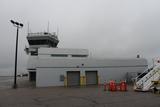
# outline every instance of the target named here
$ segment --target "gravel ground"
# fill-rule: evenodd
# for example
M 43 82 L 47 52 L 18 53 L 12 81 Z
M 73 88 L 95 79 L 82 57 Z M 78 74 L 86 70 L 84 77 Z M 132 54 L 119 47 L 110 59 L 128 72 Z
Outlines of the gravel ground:
M 118 92 L 120 91 L 115 92 L 103 91 L 103 87 L 92 86 L 86 87 L 74 87 L 70 88 L 60 87 L 37 88 L 35 88 L 33 84 L 27 83 L 29 81 L 19 81 L 18 84 L 19 84 L 19 88 L 18 89 L 6 88 L 0 89 L 0 107 L 160 107 L 160 94 L 155 94 L 148 92 L 135 92 L 133 91 L 131 86 L 129 86 L 129 90 L 126 92 Z

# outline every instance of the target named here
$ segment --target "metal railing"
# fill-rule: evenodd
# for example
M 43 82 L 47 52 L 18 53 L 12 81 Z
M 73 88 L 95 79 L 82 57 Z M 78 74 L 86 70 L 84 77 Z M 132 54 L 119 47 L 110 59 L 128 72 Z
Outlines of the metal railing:
M 147 84 L 145 83 L 149 84 L 146 82 L 150 80 L 148 79 L 151 79 L 158 71 L 159 73 L 160 67 L 158 64 L 157 66 L 156 66 L 153 68 L 148 70 L 148 69 L 143 72 L 143 73 L 136 77 L 136 81 L 135 81 L 138 88 L 142 88 L 145 86 L 142 86 Z M 143 75 L 145 72 L 146 73 L 142 78 L 138 78 Z
M 36 33 L 28 33 L 27 37 L 28 35 L 28 37 L 35 36 L 50 36 L 50 37 L 58 39 L 58 38 L 55 32 L 51 33 L 45 32 L 38 32 Z
M 148 72 L 149 72 L 154 68 L 149 68 L 151 69 L 147 69 L 135 78 L 135 82 L 139 81 L 141 78 L 139 78 L 143 75 L 142 79 Z M 145 75 L 144 76 L 144 74 L 145 74 Z

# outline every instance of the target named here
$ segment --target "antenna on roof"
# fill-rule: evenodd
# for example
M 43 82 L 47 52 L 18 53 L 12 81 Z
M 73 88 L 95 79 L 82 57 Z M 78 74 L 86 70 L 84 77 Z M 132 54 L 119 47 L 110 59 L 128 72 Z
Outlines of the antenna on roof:
M 57 37 L 59 34 L 59 27 L 57 27 Z
M 30 31 L 29 26 L 29 22 L 26 24 L 28 24 L 27 33 L 29 34 Z
M 48 20 L 47 32 L 49 33 L 49 22 Z

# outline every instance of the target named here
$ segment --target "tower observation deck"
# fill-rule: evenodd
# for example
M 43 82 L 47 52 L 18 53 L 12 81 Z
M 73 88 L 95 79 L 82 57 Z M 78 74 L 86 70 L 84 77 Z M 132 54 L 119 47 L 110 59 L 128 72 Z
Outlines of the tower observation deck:
M 48 47 L 57 48 L 57 46 L 59 42 L 58 38 L 55 32 L 54 33 L 44 32 L 39 32 L 37 33 L 28 33 L 27 38 L 29 44 L 29 48 L 26 48 L 25 50 L 28 54 L 31 53 L 31 55 L 37 55 L 38 53 L 38 48 L 45 47 L 50 48 Z
M 59 41 L 57 36 L 56 33 L 41 32 L 39 33 L 28 33 L 27 38 L 28 42 L 31 48 L 32 47 L 38 47 L 36 48 L 41 47 L 57 47 Z

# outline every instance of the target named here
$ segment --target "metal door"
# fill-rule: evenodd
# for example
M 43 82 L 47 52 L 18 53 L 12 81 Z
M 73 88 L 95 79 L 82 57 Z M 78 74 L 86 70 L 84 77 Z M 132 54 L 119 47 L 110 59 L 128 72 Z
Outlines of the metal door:
M 87 71 L 85 72 L 86 74 L 86 85 L 94 85 L 98 84 L 97 73 L 97 71 Z
M 67 85 L 70 86 L 79 86 L 80 84 L 80 71 L 68 71 L 67 74 Z

